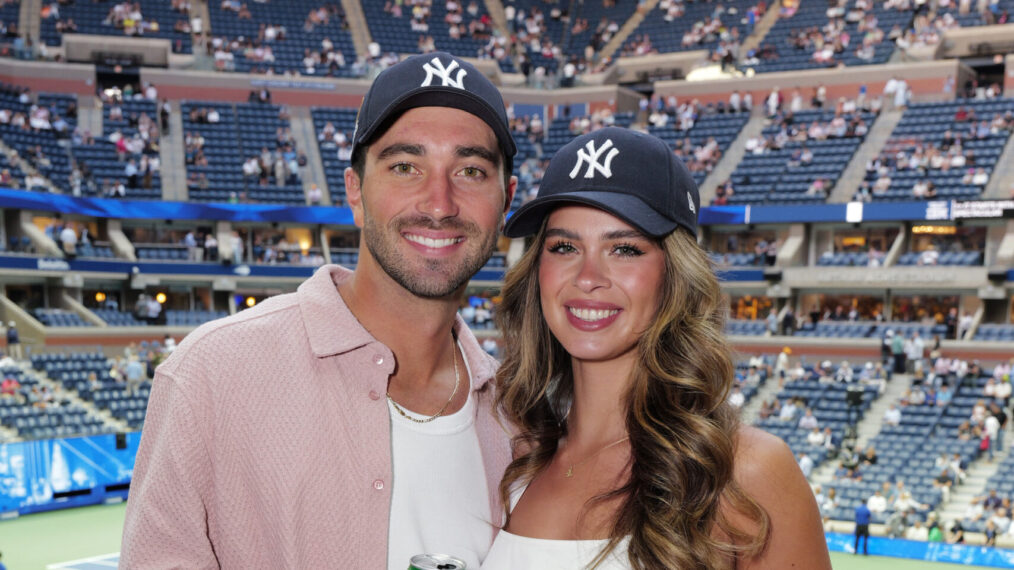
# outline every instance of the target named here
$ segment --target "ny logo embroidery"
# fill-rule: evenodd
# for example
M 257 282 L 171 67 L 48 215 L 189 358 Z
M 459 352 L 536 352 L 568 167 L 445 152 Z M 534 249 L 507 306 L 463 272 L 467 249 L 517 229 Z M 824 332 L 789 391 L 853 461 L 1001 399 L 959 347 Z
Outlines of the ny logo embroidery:
M 607 139 L 604 144 L 597 149 L 595 147 L 595 141 L 588 141 L 584 149 L 579 149 L 577 152 L 578 161 L 573 168 L 569 175 L 571 179 L 576 178 L 583 164 L 587 163 L 588 167 L 583 177 L 589 179 L 595 177 L 595 171 L 599 172 L 606 178 L 611 178 L 612 174 L 611 169 L 611 162 L 619 153 L 618 149 L 614 148 L 611 139 Z M 603 163 L 599 162 L 601 155 L 608 150 Z
M 441 82 L 441 86 L 449 86 L 460 89 L 464 89 L 463 83 L 463 79 L 467 74 L 467 70 L 459 68 L 458 62 L 454 60 L 445 68 L 442 62 L 435 56 L 431 61 L 424 64 L 423 68 L 426 72 L 426 77 L 420 87 L 430 86 L 436 76 Z M 457 69 L 456 77 L 452 78 L 451 74 Z
M 696 215 L 696 210 L 693 199 L 690 193 L 688 192 L 687 194 L 689 207 L 690 211 Z

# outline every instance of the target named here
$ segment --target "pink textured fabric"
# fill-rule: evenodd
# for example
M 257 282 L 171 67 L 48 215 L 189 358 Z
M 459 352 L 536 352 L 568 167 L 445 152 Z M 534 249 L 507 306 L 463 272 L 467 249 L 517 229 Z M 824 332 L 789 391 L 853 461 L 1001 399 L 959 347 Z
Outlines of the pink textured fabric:
M 347 308 L 335 286 L 352 273 L 335 265 L 322 267 L 294 293 L 275 297 L 237 315 L 201 326 L 187 337 L 156 373 L 127 506 L 120 565 L 124 568 L 335 568 L 349 564 L 359 568 L 386 569 L 388 526 L 392 485 L 390 418 L 384 393 L 395 362 L 390 350 L 372 337 Z M 503 511 L 496 493 L 500 478 L 510 459 L 509 435 L 492 415 L 490 404 L 495 361 L 483 352 L 460 317 L 455 326 L 471 369 L 471 386 L 479 397 L 477 424 L 494 517 Z M 454 501 L 454 489 L 436 489 L 444 493 Z M 490 522 L 491 543 L 497 525 Z

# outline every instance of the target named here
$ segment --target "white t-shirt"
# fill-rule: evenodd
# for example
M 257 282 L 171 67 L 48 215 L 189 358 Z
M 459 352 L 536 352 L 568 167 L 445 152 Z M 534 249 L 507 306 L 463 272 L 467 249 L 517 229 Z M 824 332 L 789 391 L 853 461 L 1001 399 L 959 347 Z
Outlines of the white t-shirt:
M 485 471 L 475 426 L 476 403 L 473 396 L 468 399 L 462 409 L 455 413 L 424 424 L 416 423 L 401 416 L 389 402 L 392 431 L 393 484 L 389 530 L 388 564 L 389 570 L 404 570 L 413 556 L 421 554 L 442 554 L 461 559 L 470 568 L 477 568 L 489 549 L 493 526 Z M 461 372 L 462 388 L 469 389 L 469 369 L 467 363 Z M 405 410 L 407 414 L 422 419 L 426 417 Z

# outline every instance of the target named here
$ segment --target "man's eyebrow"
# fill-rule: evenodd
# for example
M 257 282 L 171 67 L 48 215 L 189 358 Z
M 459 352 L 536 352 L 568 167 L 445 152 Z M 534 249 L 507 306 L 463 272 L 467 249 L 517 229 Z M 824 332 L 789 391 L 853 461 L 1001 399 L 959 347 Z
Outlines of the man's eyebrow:
M 477 157 L 487 161 L 498 167 L 500 164 L 500 154 L 482 146 L 458 146 L 455 150 L 456 155 L 459 157 Z
M 415 156 L 423 156 L 426 154 L 425 147 L 420 145 L 405 143 L 394 143 L 380 150 L 377 159 L 379 160 L 383 160 L 399 154 L 407 154 Z

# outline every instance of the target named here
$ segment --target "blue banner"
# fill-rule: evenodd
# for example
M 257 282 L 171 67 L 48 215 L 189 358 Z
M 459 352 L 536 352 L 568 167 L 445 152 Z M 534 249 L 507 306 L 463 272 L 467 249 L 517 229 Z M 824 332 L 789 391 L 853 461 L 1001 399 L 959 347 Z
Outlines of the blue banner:
M 881 537 L 870 537 L 868 553 L 874 555 L 897 557 L 934 562 L 955 563 L 969 565 L 1003 568 L 1014 568 L 1014 550 L 1002 548 L 933 542 L 914 541 Z M 855 553 L 855 536 L 850 534 L 825 533 L 829 550 L 839 552 Z
M 249 265 L 243 264 L 235 266 L 216 263 L 156 262 L 113 260 L 71 260 L 25 256 L 0 255 L 0 268 L 36 270 L 45 271 L 65 271 L 128 274 L 156 274 L 253 277 L 289 277 L 306 278 L 312 275 L 316 268 L 311 266 L 285 265 Z
M 0 255 L 0 268 L 47 271 L 67 271 L 99 273 L 164 275 L 188 275 L 214 277 L 228 276 L 243 277 L 263 277 L 274 278 L 287 277 L 304 279 L 310 277 L 317 268 L 313 266 L 287 265 L 225 265 L 218 263 L 160 262 L 133 262 L 121 260 L 69 260 L 28 256 Z M 503 280 L 504 269 L 494 267 L 481 269 L 471 280 L 476 281 L 489 281 L 498 282 Z
M 31 441 L 0 444 L 0 513 L 16 512 L 20 514 L 100 503 L 111 498 L 125 498 L 134 467 L 135 457 L 140 439 L 140 432 L 125 433 L 124 448 L 117 449 L 116 436 L 112 434 L 86 437 Z
M 346 207 L 273 205 L 120 200 L 97 198 L 76 198 L 69 195 L 0 189 L 0 208 L 35 210 L 87 216 L 95 218 L 254 222 L 280 222 L 353 226 L 352 210 Z M 947 201 L 915 201 L 911 202 L 880 202 L 872 203 L 751 206 L 736 205 L 701 207 L 699 225 L 734 224 L 754 224 L 923 220 L 930 221 L 972 217 L 981 218 L 1014 216 L 1010 201 L 953 202 Z
M 218 220 L 238 222 L 286 222 L 353 226 L 352 211 L 348 208 L 270 205 L 266 204 L 241 204 L 153 201 L 140 201 L 94 198 L 77 198 L 69 195 L 0 189 L 0 208 L 35 210 L 81 215 L 97 218 L 174 220 Z

